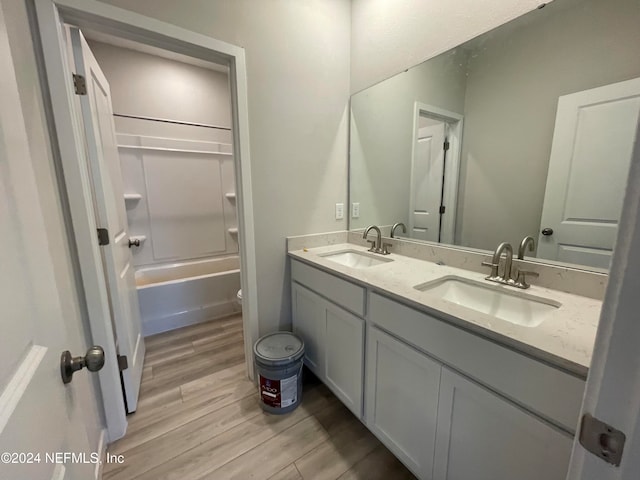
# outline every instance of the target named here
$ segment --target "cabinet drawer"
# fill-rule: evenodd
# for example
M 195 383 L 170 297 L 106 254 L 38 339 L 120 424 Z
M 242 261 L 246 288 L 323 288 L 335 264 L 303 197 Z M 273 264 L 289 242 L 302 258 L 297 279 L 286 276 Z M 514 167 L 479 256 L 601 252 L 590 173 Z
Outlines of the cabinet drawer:
M 292 280 L 301 284 L 316 292 L 357 315 L 364 316 L 365 302 L 365 289 L 349 282 L 295 260 L 291 260 L 291 268 Z
M 451 366 L 479 382 L 501 393 L 508 398 L 571 432 L 575 432 L 582 401 L 585 384 L 583 380 L 481 337 L 377 294 L 370 294 L 369 319 L 375 324 L 446 364 Z

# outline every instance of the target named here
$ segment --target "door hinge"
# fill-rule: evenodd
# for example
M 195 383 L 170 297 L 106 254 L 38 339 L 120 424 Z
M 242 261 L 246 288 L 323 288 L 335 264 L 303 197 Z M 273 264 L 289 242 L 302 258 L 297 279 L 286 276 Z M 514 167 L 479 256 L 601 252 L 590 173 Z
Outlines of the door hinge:
M 443 147 L 444 151 L 448 151 L 450 147 L 450 145 L 449 141 L 445 141 L 443 145 Z
M 440 214 L 444 214 L 446 209 L 446 207 L 442 205 L 441 207 L 440 205 L 439 212 Z
M 580 444 L 588 451 L 605 461 L 616 466 L 620 466 L 626 437 L 624 433 L 594 417 L 589 414 L 585 414 L 582 419 L 579 436 Z
M 97 228 L 97 233 L 99 245 L 100 246 L 108 245 L 109 243 L 109 233 L 107 229 L 105 228 Z
M 73 81 L 75 93 L 78 95 L 87 95 L 87 91 L 86 80 L 84 76 L 82 75 L 77 74 L 73 74 Z
M 119 371 L 122 371 L 128 369 L 128 360 L 126 355 L 117 355 L 117 360 Z

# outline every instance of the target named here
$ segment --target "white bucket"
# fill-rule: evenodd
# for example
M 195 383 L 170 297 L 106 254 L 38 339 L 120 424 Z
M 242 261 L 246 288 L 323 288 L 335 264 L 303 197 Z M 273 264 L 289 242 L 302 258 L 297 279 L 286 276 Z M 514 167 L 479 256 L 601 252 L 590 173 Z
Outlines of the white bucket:
M 302 373 L 304 349 L 304 343 L 301 338 L 290 332 L 277 332 L 261 337 L 254 346 L 254 352 L 256 368 L 258 375 L 258 382 L 261 408 L 269 413 L 282 414 L 292 411 L 299 405 L 302 395 Z

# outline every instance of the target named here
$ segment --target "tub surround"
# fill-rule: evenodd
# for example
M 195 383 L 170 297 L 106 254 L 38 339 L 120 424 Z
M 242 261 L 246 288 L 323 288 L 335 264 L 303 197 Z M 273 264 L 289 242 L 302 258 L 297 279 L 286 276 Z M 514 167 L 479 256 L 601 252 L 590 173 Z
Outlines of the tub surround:
M 238 255 L 234 162 L 232 143 L 229 79 L 227 70 L 214 70 L 201 64 L 193 64 L 187 57 L 165 58 L 159 50 L 140 51 L 136 42 L 116 46 L 105 42 L 111 42 L 109 37 L 89 32 L 92 50 L 110 84 L 129 231 L 132 237 L 146 238 L 131 250 L 136 269 L 201 259 Z M 180 84 L 189 85 L 189 88 L 175 88 Z
M 137 135 L 118 134 L 118 146 L 123 177 L 123 185 L 130 199 L 126 203 L 129 228 L 133 236 L 145 236 L 147 241 L 133 248 L 134 266 L 140 267 L 201 258 L 209 258 L 237 254 L 238 250 L 237 235 L 232 230 L 237 229 L 236 198 L 228 195 L 234 192 L 233 156 L 230 152 L 230 145 L 213 142 L 185 140 Z
M 348 249 L 365 252 L 366 248 L 354 243 L 338 243 L 343 236 L 340 232 L 313 237 L 309 236 L 288 239 L 290 257 L 381 293 L 417 309 L 436 316 L 450 323 L 546 362 L 583 378 L 587 375 L 600 314 L 601 300 L 569 293 L 543 286 L 537 281 L 525 293 L 561 303 L 561 307 L 549 315 L 541 325 L 532 328 L 516 325 L 463 307 L 416 290 L 414 286 L 446 276 L 455 276 L 485 283 L 484 277 L 489 273 L 485 268 L 460 268 L 451 264 L 470 267 L 483 261 L 487 255 L 428 245 L 421 245 L 399 240 L 393 241 L 392 252 L 402 245 L 405 251 L 431 259 L 429 261 L 395 253 L 385 257 L 394 261 L 363 269 L 355 269 L 339 264 L 319 255 Z M 528 270 L 533 265 L 542 271 L 541 280 L 556 278 L 567 283 L 571 281 L 571 275 L 582 275 L 566 268 L 525 262 Z M 598 292 L 592 285 L 598 282 L 589 277 L 585 282 L 591 295 Z M 514 295 L 523 294 L 518 289 L 502 286 Z M 325 246 L 317 246 L 321 238 L 326 241 Z M 444 259 L 445 265 L 435 263 Z

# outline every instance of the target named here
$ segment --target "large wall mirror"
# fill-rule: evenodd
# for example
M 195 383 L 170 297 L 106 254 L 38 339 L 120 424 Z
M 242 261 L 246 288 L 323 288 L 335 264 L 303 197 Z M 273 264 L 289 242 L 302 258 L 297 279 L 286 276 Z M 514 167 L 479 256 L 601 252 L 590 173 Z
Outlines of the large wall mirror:
M 408 231 L 396 230 L 396 236 L 492 251 L 503 240 L 517 247 L 525 236 L 533 236 L 536 246 L 527 256 L 600 270 L 608 269 L 618 224 L 640 109 L 640 2 L 636 0 L 557 0 L 352 96 L 350 151 L 350 229 L 361 229 L 372 224 L 388 226 L 401 221 Z

